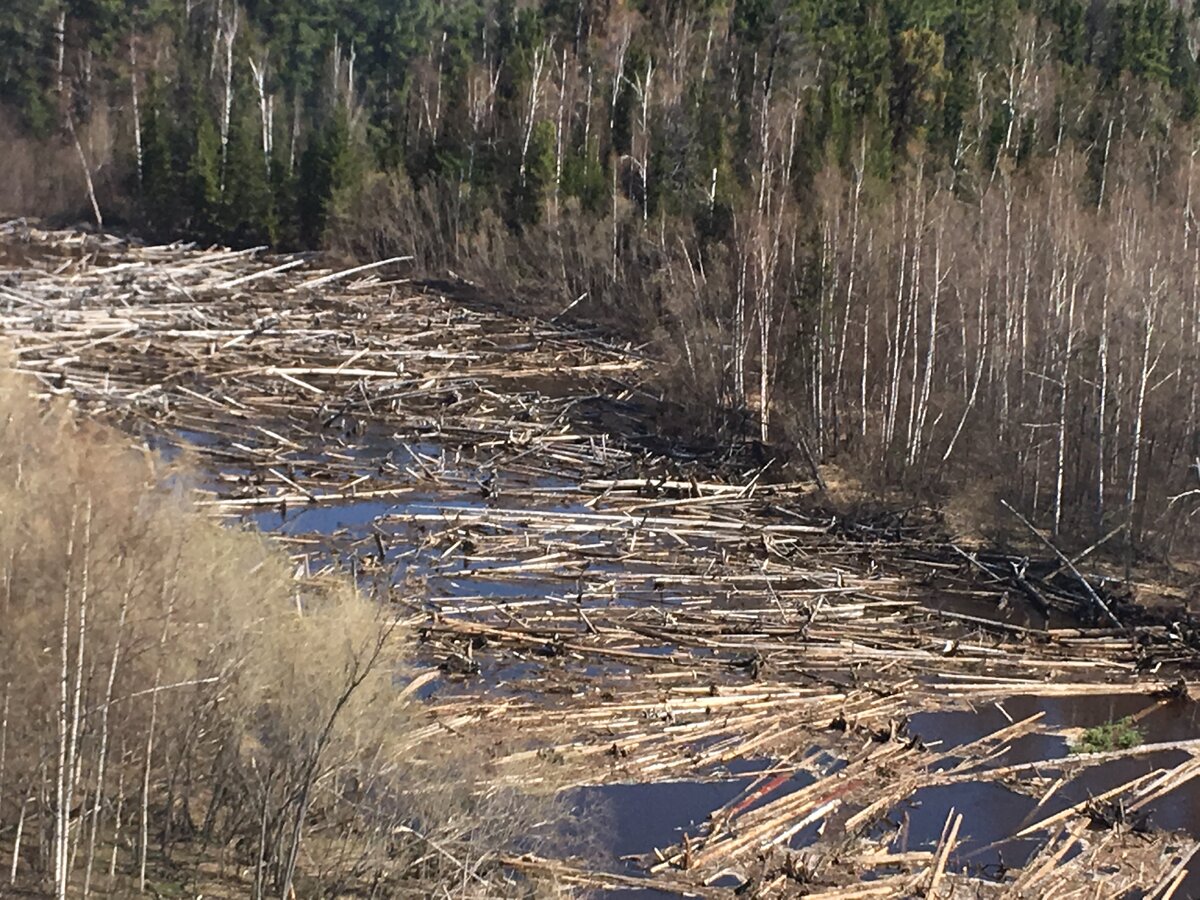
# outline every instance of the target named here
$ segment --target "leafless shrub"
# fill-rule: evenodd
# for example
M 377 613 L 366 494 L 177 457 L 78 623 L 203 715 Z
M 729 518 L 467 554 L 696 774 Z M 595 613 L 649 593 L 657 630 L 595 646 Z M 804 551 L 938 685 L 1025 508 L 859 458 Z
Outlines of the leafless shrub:
M 453 893 L 495 896 L 529 889 L 508 884 L 494 857 L 554 816 L 553 803 L 504 788 L 460 741 L 449 755 L 434 729 L 417 727 L 418 710 L 401 700 L 393 680 L 404 665 L 404 640 L 384 608 L 342 581 L 296 581 L 285 556 L 257 535 L 224 528 L 192 507 L 178 484 L 185 477 L 105 427 L 77 421 L 63 400 L 40 402 L 29 395 L 31 385 L 5 368 L 0 377 L 0 730 L 0 861 L 4 883 L 53 886 L 58 896 L 149 886 L 170 877 L 200 884 L 228 881 L 236 893 L 278 896 L 383 884 L 428 891 L 435 882 Z

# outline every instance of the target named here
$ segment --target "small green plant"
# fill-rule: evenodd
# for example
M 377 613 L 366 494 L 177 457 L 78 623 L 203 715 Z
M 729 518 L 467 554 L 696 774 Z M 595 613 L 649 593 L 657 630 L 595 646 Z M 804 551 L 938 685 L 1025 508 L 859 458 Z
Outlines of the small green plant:
M 1078 740 L 1071 747 L 1071 752 L 1076 754 L 1105 752 L 1134 748 L 1143 742 L 1142 734 L 1128 716 L 1119 720 L 1105 723 L 1085 730 Z

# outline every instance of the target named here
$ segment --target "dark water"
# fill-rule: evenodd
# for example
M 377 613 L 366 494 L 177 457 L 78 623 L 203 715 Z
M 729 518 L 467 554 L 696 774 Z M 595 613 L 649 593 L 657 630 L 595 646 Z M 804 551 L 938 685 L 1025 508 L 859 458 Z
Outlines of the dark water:
M 597 512 L 571 493 L 573 481 L 492 471 L 466 463 L 446 467 L 446 455 L 436 443 L 426 442 L 401 451 L 390 445 L 362 445 L 348 451 L 368 469 L 385 460 L 402 466 L 436 457 L 453 485 L 442 489 L 418 478 L 398 496 L 288 508 L 259 507 L 241 518 L 260 530 L 311 541 L 311 568 L 334 562 L 356 569 L 364 557 L 375 555 L 393 585 L 419 578 L 427 606 L 449 615 L 490 605 L 582 599 L 591 583 L 622 575 L 620 596 L 598 602 L 668 607 L 709 588 L 691 581 L 682 591 L 672 590 L 670 572 L 650 565 L 636 572 L 600 553 L 580 569 L 578 551 L 563 572 L 509 574 L 498 571 L 520 559 L 484 560 L 424 547 L 424 536 L 475 512 L 527 503 L 540 510 L 587 515 Z M 1026 825 L 1157 767 L 1179 762 L 1180 752 L 1112 761 L 1079 774 L 1039 808 L 1042 783 L 1010 786 L 982 781 L 922 789 L 887 813 L 871 834 L 898 852 L 935 847 L 951 809 L 963 814 L 960 842 L 950 864 L 987 878 L 1002 878 L 1007 867 L 1021 867 L 1041 844 L 1037 838 L 1012 839 Z M 1143 695 L 1125 695 L 1116 687 L 1111 694 L 1068 698 L 1016 696 L 977 708 L 914 714 L 907 730 L 945 754 L 1039 711 L 1045 714 L 1038 732 L 1017 739 L 993 767 L 1067 757 L 1070 743 L 1058 730 L 1090 727 L 1141 713 L 1138 725 L 1145 743 L 1200 738 L 1200 708 L 1190 703 L 1161 704 Z M 571 793 L 578 841 L 608 860 L 614 872 L 642 871 L 629 860 L 678 844 L 685 834 L 696 834 L 711 814 L 743 793 L 769 760 L 749 759 L 697 780 L 585 787 Z M 1193 782 L 1175 791 L 1148 813 L 1146 825 L 1200 835 L 1200 784 Z M 482 681 L 499 695 L 518 694 L 543 672 L 539 660 L 496 655 L 482 658 Z M 1044 618 L 1018 604 L 1002 613 L 975 597 L 930 597 L 930 609 L 1003 620 L 1019 627 L 1044 628 Z M 597 679 L 624 673 L 622 665 L 591 662 L 576 674 Z M 817 775 L 803 771 L 760 804 L 810 783 Z M 454 691 L 455 679 L 450 675 L 423 687 L 421 697 Z M 579 550 L 578 535 L 541 532 L 541 540 Z M 802 847 L 816 839 L 819 822 L 794 837 L 790 846 Z M 651 643 L 631 649 L 665 656 L 675 648 Z M 673 896 L 651 890 L 609 892 L 604 896 Z M 1200 873 L 1177 896 L 1200 896 Z M 296 466 L 318 468 L 322 463 L 297 456 Z M 484 481 L 499 493 L 491 498 L 477 488 Z M 206 434 L 184 435 L 204 447 Z
M 1001 875 L 1005 866 L 1021 866 L 1036 848 L 1036 842 L 1007 840 L 1025 826 L 1157 768 L 1176 765 L 1188 756 L 1184 751 L 1165 751 L 1113 761 L 1089 768 L 1064 785 L 1039 809 L 1037 803 L 1045 787 L 1031 782 L 1029 795 L 990 783 L 971 783 L 924 789 L 889 813 L 889 822 L 902 827 L 893 845 L 896 849 L 929 849 L 936 845 L 951 807 L 965 815 L 955 862 L 983 875 Z M 1052 732 L 1068 728 L 1088 728 L 1133 715 L 1143 743 L 1164 743 L 1200 737 L 1200 704 L 1184 701 L 1163 703 L 1143 695 L 1112 694 L 1071 697 L 1017 696 L 972 710 L 917 714 L 911 718 L 909 730 L 944 753 L 988 735 L 1013 721 L 1041 712 L 1044 730 L 1017 739 L 1005 754 L 990 764 L 995 767 L 1063 758 L 1070 754 L 1070 740 Z M 1200 836 L 1200 783 L 1194 781 L 1174 791 L 1156 805 L 1140 824 Z M 1191 891 L 1200 890 L 1200 883 L 1193 875 Z M 1200 896 L 1186 891 L 1176 896 Z
M 603 841 L 611 857 L 640 856 L 679 844 L 685 833 L 694 834 L 710 813 L 735 799 L 752 781 L 751 777 L 709 782 L 683 781 L 650 784 L 616 784 L 581 788 L 573 794 L 578 817 L 585 820 L 596 814 L 601 822 L 607 818 L 610 831 Z

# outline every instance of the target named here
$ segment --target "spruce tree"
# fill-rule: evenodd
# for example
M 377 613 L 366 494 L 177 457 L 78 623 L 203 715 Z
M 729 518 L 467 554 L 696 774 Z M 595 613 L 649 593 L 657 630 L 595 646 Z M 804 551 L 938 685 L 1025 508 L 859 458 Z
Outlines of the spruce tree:
M 186 198 L 189 204 L 189 229 L 204 240 L 215 240 L 219 234 L 221 207 L 220 173 L 221 163 L 220 141 L 216 126 L 209 115 L 199 111 L 192 135 L 192 144 L 184 181 Z
M 158 78 L 150 80 L 142 116 L 142 174 L 140 199 L 144 223 L 150 232 L 164 237 L 175 233 L 187 213 L 181 209 L 179 194 L 179 180 L 172 149 L 174 141 L 174 124 L 164 101 L 162 84 Z
M 555 134 L 553 122 L 542 121 L 533 126 L 527 158 L 524 184 L 517 183 L 514 190 L 514 204 L 513 217 L 517 227 L 526 227 L 537 223 L 542 218 L 546 197 L 553 182 L 555 171 Z
M 1192 53 L 1186 18 L 1183 10 L 1178 10 L 1174 18 L 1172 47 L 1169 56 L 1170 74 L 1170 84 L 1179 94 L 1179 107 L 1180 117 L 1185 121 L 1193 121 L 1200 112 L 1200 67 Z
M 242 112 L 232 117 L 230 137 L 225 169 L 225 185 L 221 217 L 225 240 L 238 245 L 271 244 L 277 237 L 274 210 L 274 201 L 269 164 L 263 153 L 260 124 L 256 113 L 248 102 L 244 102 Z
M 353 134 L 346 110 L 338 106 L 330 115 L 324 127 L 309 143 L 302 157 L 297 188 L 297 208 L 300 240 L 305 246 L 316 247 L 320 245 L 332 218 L 351 202 L 365 175 L 365 149 L 360 138 Z

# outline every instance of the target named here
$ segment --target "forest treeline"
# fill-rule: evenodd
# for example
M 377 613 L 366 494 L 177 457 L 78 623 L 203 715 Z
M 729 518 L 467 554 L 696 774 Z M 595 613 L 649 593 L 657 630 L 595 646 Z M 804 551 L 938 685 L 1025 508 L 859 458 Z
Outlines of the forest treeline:
M 1187 542 L 1200 497 L 1200 268 L 1195 165 L 1200 94 L 1197 12 L 1190 0 L 548 0 L 311 0 L 17 0 L 0 28 L 1 76 L 11 160 L 0 180 L 0 202 L 26 213 L 73 212 L 154 236 L 286 247 L 336 247 L 363 255 L 410 253 L 427 274 L 450 269 L 546 309 L 594 319 L 653 346 L 694 429 L 794 448 L 883 484 L 1006 499 L 1060 536 L 1084 543 L 1117 531 L 1126 547 L 1167 553 Z

